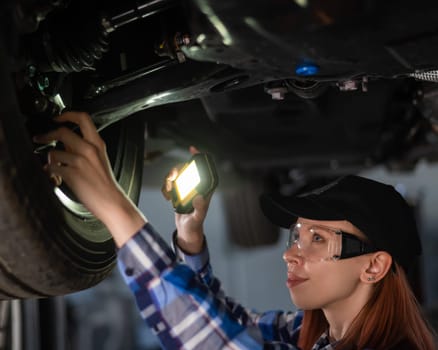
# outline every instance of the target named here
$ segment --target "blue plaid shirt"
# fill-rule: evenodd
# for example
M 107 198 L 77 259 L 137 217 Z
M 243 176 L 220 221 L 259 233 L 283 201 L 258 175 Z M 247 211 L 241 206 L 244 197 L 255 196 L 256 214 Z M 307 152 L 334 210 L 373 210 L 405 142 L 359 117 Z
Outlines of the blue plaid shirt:
M 296 340 L 302 317 L 301 312 L 289 313 L 275 311 L 256 313 L 244 308 L 223 293 L 220 283 L 212 274 L 207 247 L 198 255 L 193 256 L 187 255 L 175 247 L 176 252 L 158 235 L 150 224 L 146 225 L 118 251 L 118 263 L 125 280 L 135 296 L 141 315 L 160 340 L 164 349 L 279 349 L 296 349 Z M 328 335 L 324 333 L 312 349 L 329 350 L 334 348 L 329 344 Z

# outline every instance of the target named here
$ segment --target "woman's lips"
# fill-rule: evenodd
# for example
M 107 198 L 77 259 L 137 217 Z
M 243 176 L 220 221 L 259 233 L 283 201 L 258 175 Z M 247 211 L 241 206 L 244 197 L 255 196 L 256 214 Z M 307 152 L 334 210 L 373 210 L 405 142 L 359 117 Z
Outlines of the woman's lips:
M 309 279 L 293 275 L 288 275 L 287 283 L 288 288 L 293 288 L 307 281 Z

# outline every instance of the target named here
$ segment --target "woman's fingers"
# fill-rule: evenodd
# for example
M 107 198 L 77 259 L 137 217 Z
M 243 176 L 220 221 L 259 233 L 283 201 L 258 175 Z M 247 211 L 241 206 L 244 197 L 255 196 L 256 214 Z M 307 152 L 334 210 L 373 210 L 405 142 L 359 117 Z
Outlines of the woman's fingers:
M 80 161 L 80 156 L 77 155 L 72 153 L 58 150 L 54 150 L 49 152 L 48 157 L 48 164 L 53 164 L 59 166 L 73 166 L 77 165 Z
M 99 147 L 102 141 L 90 116 L 88 113 L 80 112 L 66 112 L 54 118 L 58 122 L 70 122 L 78 125 L 82 135 L 85 140 Z
M 173 186 L 173 182 L 176 178 L 178 175 L 178 168 L 174 167 L 176 168 L 172 168 L 165 178 L 161 191 L 166 200 L 170 200 L 171 198 L 171 193 Z
M 93 163 L 97 163 L 101 162 L 105 159 L 105 149 L 99 147 L 92 143 L 88 142 L 67 128 L 62 127 L 46 134 L 37 136 L 34 139 L 35 142 L 45 143 L 46 142 L 48 143 L 54 140 L 60 141 L 64 144 L 66 151 L 72 155 L 76 155 L 80 156 L 89 160 Z M 54 154 L 60 154 L 56 151 L 50 151 Z M 66 158 L 67 154 L 63 153 Z M 80 158 L 74 158 L 76 160 Z
M 51 182 L 52 180 L 53 185 L 57 187 L 61 186 L 63 179 L 62 181 L 62 177 L 54 174 L 51 174 L 50 177 Z
M 67 147 L 76 150 L 80 149 L 80 144 L 84 145 L 86 143 L 93 145 L 102 151 L 105 151 L 105 145 L 96 129 L 91 117 L 87 113 L 77 112 L 66 112 L 54 118 L 54 120 L 60 123 L 65 122 L 69 122 L 77 125 L 82 135 L 83 136 L 78 135 L 69 128 L 61 125 L 59 128 L 42 135 L 38 135 L 34 137 L 34 142 L 39 143 L 49 143 L 55 141 L 60 141 Z
M 209 206 L 210 201 L 212 197 L 212 193 L 205 197 L 201 195 L 197 195 L 192 201 L 192 204 L 194 209 L 194 213 L 197 218 L 202 220 L 206 217 Z
M 192 154 L 192 155 L 200 153 L 200 151 L 194 146 L 190 146 L 189 149 L 190 154 Z
M 51 181 L 53 182 L 55 186 L 59 186 L 62 182 L 64 180 L 66 180 L 66 183 L 69 183 L 69 179 L 72 173 L 71 169 L 67 170 L 66 167 L 59 163 L 50 163 L 52 164 L 47 164 L 44 166 L 44 170 L 48 173 L 49 176 Z
M 51 131 L 45 134 L 34 136 L 33 140 L 38 143 L 49 143 L 55 141 L 59 141 L 63 143 L 67 147 L 74 149 L 78 149 L 84 143 L 81 137 L 72 131 L 65 127 L 61 127 Z
M 50 179 L 55 186 L 60 186 L 64 178 L 66 183 L 71 185 L 70 182 L 70 178 L 72 171 L 76 172 L 81 164 L 81 161 L 83 165 L 83 158 L 77 155 L 63 151 L 55 150 L 48 153 L 48 163 L 44 166 L 44 170 L 49 174 Z M 69 169 L 65 168 L 69 167 Z

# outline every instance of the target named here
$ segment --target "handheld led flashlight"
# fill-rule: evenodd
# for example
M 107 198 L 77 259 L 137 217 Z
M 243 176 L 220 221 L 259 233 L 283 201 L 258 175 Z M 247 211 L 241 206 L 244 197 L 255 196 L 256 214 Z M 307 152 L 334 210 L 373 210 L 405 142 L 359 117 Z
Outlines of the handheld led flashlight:
M 198 194 L 205 196 L 211 193 L 216 187 L 218 183 L 218 178 L 214 162 L 211 156 L 206 153 L 197 153 L 183 167 L 174 181 L 173 189 L 171 194 L 173 207 L 177 213 L 189 213 L 193 211 L 192 199 Z

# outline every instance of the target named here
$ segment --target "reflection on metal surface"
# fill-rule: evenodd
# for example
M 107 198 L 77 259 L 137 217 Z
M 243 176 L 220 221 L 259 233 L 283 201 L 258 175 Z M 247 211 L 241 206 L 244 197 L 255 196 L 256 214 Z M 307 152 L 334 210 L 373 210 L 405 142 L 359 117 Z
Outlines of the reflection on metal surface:
M 228 30 L 224 24 L 220 19 L 214 12 L 212 8 L 205 2 L 199 5 L 201 9 L 204 14 L 208 17 L 210 21 L 216 29 L 220 34 L 222 38 L 222 43 L 227 46 L 232 46 L 233 42 L 231 35 Z
M 308 0 L 294 0 L 295 3 L 299 6 L 304 8 L 308 6 L 309 4 L 308 5 Z
M 149 107 L 150 106 L 154 105 L 155 103 L 160 101 L 164 99 L 166 97 L 171 95 L 171 92 L 165 91 L 167 92 L 158 93 L 154 95 L 153 95 L 146 100 L 145 106 Z
M 22 329 L 22 308 L 20 300 L 12 300 L 11 303 L 11 350 L 23 350 L 23 346 L 22 342 L 23 338 Z
M 81 204 L 75 201 L 74 201 L 65 194 L 59 187 L 55 187 L 55 191 L 54 189 L 55 194 L 61 202 L 65 207 L 76 215 L 77 215 L 84 218 L 91 218 L 93 217 L 91 213 Z
M 53 102 L 57 105 L 58 105 L 61 111 L 66 107 L 60 94 L 56 94 L 53 98 Z

